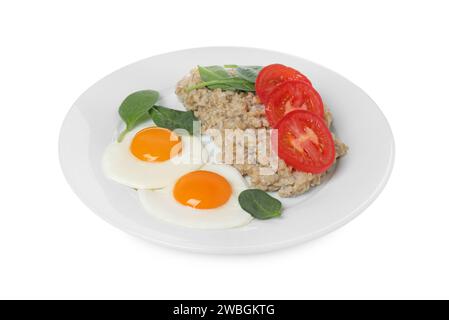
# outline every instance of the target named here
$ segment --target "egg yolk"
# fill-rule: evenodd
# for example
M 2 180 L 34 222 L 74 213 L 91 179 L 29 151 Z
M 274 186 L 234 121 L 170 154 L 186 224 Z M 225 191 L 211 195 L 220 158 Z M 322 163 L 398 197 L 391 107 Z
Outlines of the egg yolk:
M 174 198 L 180 203 L 186 206 L 189 206 L 198 209 L 209 209 L 216 208 L 226 203 L 230 198 L 232 191 L 231 185 L 229 183 L 224 177 L 216 173 L 202 170 L 193 171 L 181 177 L 176 183 L 173 190 Z
M 148 162 L 162 162 L 170 159 L 181 152 L 182 146 L 181 138 L 173 132 L 165 128 L 153 127 L 148 127 L 136 133 L 131 143 L 130 148 L 132 154 L 139 159 Z

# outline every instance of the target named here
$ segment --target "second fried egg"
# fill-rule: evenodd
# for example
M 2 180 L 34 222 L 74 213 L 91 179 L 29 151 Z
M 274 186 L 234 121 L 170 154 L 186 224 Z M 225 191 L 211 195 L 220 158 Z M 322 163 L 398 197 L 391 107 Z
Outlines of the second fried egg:
M 222 229 L 238 227 L 247 224 L 254 218 L 240 207 L 238 200 L 239 193 L 247 188 L 246 181 L 236 169 L 228 165 L 206 165 L 198 170 L 191 171 L 181 176 L 175 181 L 164 188 L 159 190 L 150 190 L 138 189 L 138 196 L 144 207 L 151 215 L 167 222 L 187 227 L 205 229 Z

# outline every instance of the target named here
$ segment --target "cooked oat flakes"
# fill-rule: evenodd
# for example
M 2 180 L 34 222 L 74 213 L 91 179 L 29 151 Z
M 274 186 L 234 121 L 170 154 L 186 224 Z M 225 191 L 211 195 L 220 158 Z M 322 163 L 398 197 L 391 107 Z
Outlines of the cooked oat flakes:
M 197 69 L 193 69 L 190 73 L 177 84 L 176 93 L 187 109 L 193 111 L 195 116 L 201 120 L 202 130 L 213 129 L 223 130 L 228 129 L 249 129 L 270 128 L 265 115 L 264 108 L 254 93 L 246 92 L 224 91 L 220 89 L 211 90 L 206 88 L 198 89 L 187 92 L 187 88 L 202 81 Z M 322 177 L 327 173 L 315 174 L 300 172 L 287 165 L 283 160 L 279 158 L 277 170 L 270 175 L 260 175 L 260 169 L 269 167 L 266 159 L 258 159 L 256 164 L 240 164 L 232 163 L 244 176 L 248 176 L 252 186 L 267 191 L 277 191 L 281 197 L 292 197 L 306 192 L 309 188 L 320 184 Z M 333 135 L 335 143 L 336 159 L 346 154 L 348 147 L 340 140 Z M 332 119 L 332 114 L 326 106 L 325 111 L 326 123 L 330 126 Z

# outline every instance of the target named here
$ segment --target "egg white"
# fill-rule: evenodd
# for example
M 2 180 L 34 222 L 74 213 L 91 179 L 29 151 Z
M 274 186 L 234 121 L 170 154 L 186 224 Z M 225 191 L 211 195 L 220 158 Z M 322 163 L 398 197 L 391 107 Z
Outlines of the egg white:
M 130 145 L 136 133 L 146 127 L 151 127 L 147 124 L 141 125 L 129 132 L 120 143 L 115 141 L 108 146 L 103 154 L 102 165 L 104 174 L 109 178 L 121 184 L 137 189 L 155 189 L 165 187 L 180 176 L 199 168 L 207 161 L 207 153 L 202 146 L 200 137 L 181 135 L 182 147 L 181 154 L 169 160 L 162 162 L 148 162 L 140 160 L 133 155 L 130 150 Z
M 165 188 L 158 190 L 152 190 L 138 189 L 138 195 L 141 202 L 148 213 L 157 218 L 170 223 L 186 227 L 202 229 L 224 229 L 242 226 L 247 224 L 254 218 L 241 208 L 238 201 L 238 197 L 241 191 L 247 189 L 247 185 L 246 181 L 234 167 L 227 165 L 207 164 L 199 170 L 212 171 L 226 178 L 232 188 L 232 194 L 228 201 L 223 205 L 217 208 L 209 209 L 195 209 L 191 207 L 180 204 L 173 196 L 173 190 L 176 180 Z

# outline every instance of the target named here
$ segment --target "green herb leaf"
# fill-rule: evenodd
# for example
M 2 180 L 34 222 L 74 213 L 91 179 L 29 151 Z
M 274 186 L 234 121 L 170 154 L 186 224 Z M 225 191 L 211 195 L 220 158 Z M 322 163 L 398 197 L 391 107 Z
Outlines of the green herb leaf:
M 226 69 L 220 66 L 207 66 L 209 67 L 198 66 L 198 68 L 201 78 L 204 82 L 215 80 L 218 80 L 230 78 L 230 76 L 226 70 Z
M 193 134 L 193 122 L 197 120 L 192 111 L 182 111 L 171 109 L 165 107 L 159 106 L 154 106 L 149 112 L 155 124 L 160 127 L 166 128 L 171 130 L 178 129 L 183 129 L 187 130 L 191 134 Z
M 239 77 L 253 83 L 255 83 L 257 77 L 259 73 L 262 68 L 261 66 L 237 66 L 236 68 L 236 72 Z
M 258 66 L 249 66 L 225 65 L 224 67 L 218 66 L 198 66 L 198 68 L 202 82 L 187 88 L 187 91 L 206 87 L 210 89 L 215 89 L 219 88 L 223 90 L 240 91 L 255 91 L 255 87 L 254 84 L 258 74 L 262 67 Z M 228 72 L 225 68 L 231 69 L 235 69 L 235 75 Z
M 159 92 L 152 90 L 141 90 L 143 91 L 138 91 L 131 94 L 122 102 L 119 108 L 119 114 L 122 119 L 126 125 L 126 129 L 119 135 L 118 142 L 121 142 L 126 134 L 128 132 L 133 129 L 142 117 L 146 116 L 148 112 L 154 105 L 157 101 L 159 97 Z
M 189 91 L 196 89 L 207 87 L 211 89 L 215 89 L 220 88 L 224 90 L 253 91 L 255 91 L 255 88 L 254 84 L 246 80 L 239 78 L 228 78 L 230 79 L 210 80 L 212 81 L 202 82 L 196 85 L 192 86 L 187 89 Z
M 257 189 L 248 189 L 241 192 L 238 199 L 241 207 L 255 218 L 263 220 L 281 216 L 282 205 L 280 201 L 272 197 L 265 192 L 261 190 Z

